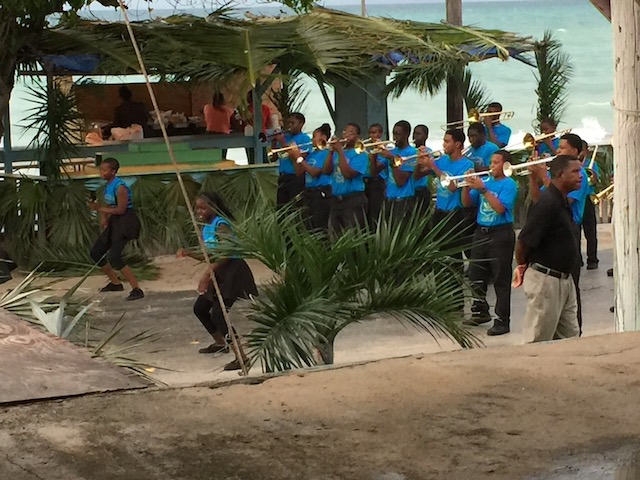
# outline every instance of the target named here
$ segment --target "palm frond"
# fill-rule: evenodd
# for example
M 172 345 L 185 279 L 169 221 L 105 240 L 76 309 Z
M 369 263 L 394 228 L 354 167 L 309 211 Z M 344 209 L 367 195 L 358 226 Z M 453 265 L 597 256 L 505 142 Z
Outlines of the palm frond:
M 537 82 L 536 93 L 538 98 L 537 113 L 538 123 L 545 118 L 550 118 L 557 123 L 561 122 L 566 110 L 569 91 L 569 84 L 574 72 L 569 55 L 563 52 L 561 43 L 554 38 L 550 31 L 546 31 L 542 41 L 535 43 L 535 55 L 537 70 L 535 77 Z
M 461 91 L 467 112 L 474 108 L 482 112 L 491 100 L 491 95 L 488 91 L 486 86 L 479 80 L 473 76 L 471 69 L 468 67 L 464 69 L 462 77 Z

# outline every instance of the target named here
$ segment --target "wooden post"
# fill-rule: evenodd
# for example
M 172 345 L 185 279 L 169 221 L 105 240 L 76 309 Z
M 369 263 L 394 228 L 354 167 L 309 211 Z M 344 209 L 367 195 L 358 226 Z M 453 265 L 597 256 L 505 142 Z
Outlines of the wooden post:
M 3 136 L 4 141 L 3 145 L 4 153 L 4 172 L 11 174 L 13 171 L 13 153 L 12 149 L 11 128 L 10 110 L 8 107 L 5 114 L 4 123 L 4 138 Z
M 613 211 L 614 246 L 615 316 L 618 331 L 631 331 L 640 329 L 640 215 L 640 166 L 637 155 L 640 149 L 640 2 L 629 0 L 611 2 L 612 22 L 614 45 L 614 103 L 615 117 L 613 141 L 615 176 L 615 197 Z
M 450 75 L 447 80 L 447 123 L 463 121 L 463 99 L 460 91 L 460 87 L 462 79 L 460 74 L 460 78 L 456 78 L 457 74 Z M 446 20 L 449 24 L 462 26 L 462 0 L 446 0 Z
M 361 15 L 366 17 L 367 16 L 366 5 L 366 0 L 361 0 Z

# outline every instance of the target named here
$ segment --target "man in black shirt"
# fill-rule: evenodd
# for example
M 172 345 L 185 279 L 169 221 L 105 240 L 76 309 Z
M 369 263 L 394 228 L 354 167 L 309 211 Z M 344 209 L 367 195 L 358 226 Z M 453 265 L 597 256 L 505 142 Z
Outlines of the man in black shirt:
M 148 111 L 144 103 L 132 100 L 132 92 L 126 85 L 119 88 L 119 95 L 121 99 L 121 104 L 114 109 L 114 118 L 112 127 L 116 127 L 127 128 L 134 124 L 140 125 L 143 129 L 147 137 L 148 127 L 147 123 L 149 118 Z
M 540 194 L 539 201 L 531 206 L 526 223 L 519 236 L 515 252 L 517 264 L 513 286 L 517 287 L 523 284 L 528 301 L 524 324 L 525 343 L 530 343 L 579 336 L 579 329 L 577 319 L 577 303 L 576 290 L 571 277 L 571 273 L 577 261 L 579 249 L 575 234 L 571 209 L 567 200 L 567 195 L 580 187 L 582 178 L 581 164 L 577 157 L 566 155 L 558 155 L 550 164 L 551 182 L 548 188 Z

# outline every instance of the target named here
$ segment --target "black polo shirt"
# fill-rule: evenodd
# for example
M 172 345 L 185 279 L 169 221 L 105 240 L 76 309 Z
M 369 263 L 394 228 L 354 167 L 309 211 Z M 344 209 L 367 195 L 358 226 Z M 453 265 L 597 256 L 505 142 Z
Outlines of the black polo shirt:
M 570 273 L 576 264 L 579 252 L 578 245 L 574 231 L 574 226 L 571 209 L 567 200 L 552 183 L 548 188 L 541 192 L 538 202 L 530 207 L 526 223 L 519 236 L 519 241 L 530 248 L 528 263 L 538 263 L 552 269 L 565 273 Z

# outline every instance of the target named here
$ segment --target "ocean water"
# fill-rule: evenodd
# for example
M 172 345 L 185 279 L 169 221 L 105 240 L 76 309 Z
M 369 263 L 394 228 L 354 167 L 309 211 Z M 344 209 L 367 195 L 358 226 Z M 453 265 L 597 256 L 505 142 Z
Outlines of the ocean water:
M 612 134 L 613 112 L 611 104 L 613 93 L 613 61 L 611 24 L 586 0 L 496 0 L 463 2 L 463 24 L 508 31 L 538 39 L 549 29 L 561 43 L 574 68 L 574 75 L 570 82 L 567 110 L 559 128 L 571 128 L 589 142 L 607 142 Z M 511 145 L 520 142 L 525 132 L 532 132 L 536 103 L 534 69 L 516 60 L 503 61 L 492 59 L 472 64 L 471 68 L 476 79 L 481 80 L 494 100 L 502 103 L 504 108 L 515 112 L 514 118 L 507 123 L 513 130 Z M 429 146 L 440 147 L 443 133 L 441 126 L 446 120 L 446 102 L 444 90 L 432 97 L 412 90 L 395 99 L 388 99 L 390 125 L 401 119 L 408 120 L 411 124 L 424 123 L 430 127 Z M 368 15 L 439 23 L 445 16 L 444 2 L 414 3 L 389 0 L 385 3 L 368 5 Z M 11 107 L 14 145 L 27 145 L 31 134 L 22 130 L 29 106 L 22 80 L 12 94 Z M 324 122 L 332 123 L 316 83 L 307 82 L 311 93 L 304 108 L 309 132 Z M 358 14 L 361 8 L 359 4 L 338 7 L 343 10 Z M 118 13 L 93 11 L 94 14 L 112 19 L 118 19 Z M 267 14 L 274 12 L 274 7 L 261 6 L 250 10 Z M 138 18 L 144 18 L 148 11 L 130 12 Z M 176 12 L 157 10 L 151 14 L 161 16 Z M 195 15 L 202 12 L 190 10 Z

